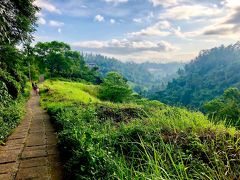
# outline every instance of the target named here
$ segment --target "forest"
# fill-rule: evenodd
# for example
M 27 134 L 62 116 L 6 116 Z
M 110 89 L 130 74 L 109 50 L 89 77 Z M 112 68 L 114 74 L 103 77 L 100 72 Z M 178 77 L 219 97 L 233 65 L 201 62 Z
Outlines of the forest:
M 114 58 L 110 58 L 105 56 L 99 55 L 88 54 L 84 54 L 84 60 L 88 63 L 96 66 L 102 77 L 106 76 L 107 72 L 115 71 L 123 75 L 128 81 L 133 90 L 143 96 L 147 97 L 155 92 L 166 88 L 167 83 L 178 76 L 177 71 L 183 68 L 184 64 L 182 63 L 165 63 L 167 64 L 159 63 L 152 63 L 148 62 L 144 63 L 122 62 Z
M 15 0 L 13 1 L 3 1 L 0 7 L 0 73 L 0 154 L 1 160 L 6 157 L 6 151 L 1 150 L 8 146 L 10 136 L 18 126 L 27 126 L 22 124 L 24 117 L 29 118 L 26 109 L 31 107 L 27 102 L 35 102 L 34 106 L 39 106 L 38 112 L 33 112 L 38 115 L 41 107 L 48 116 L 54 128 L 46 133 L 57 136 L 57 148 L 61 161 L 58 165 L 64 173 L 63 179 L 191 179 L 240 179 L 240 76 L 240 42 L 227 46 L 222 46 L 200 52 L 198 56 L 182 69 L 183 64 L 176 63 L 170 64 L 162 64 L 146 63 L 142 64 L 126 63 L 99 55 L 82 55 L 79 51 L 73 50 L 68 43 L 57 41 L 50 41 L 33 43 L 33 33 L 36 29 L 37 13 L 40 9 L 30 0 Z M 151 94 L 151 99 L 142 96 L 141 87 L 165 84 L 168 83 L 166 88 L 160 87 L 159 92 Z M 12 174 L 11 166 L 13 161 L 0 162 L 1 167 L 9 164 L 9 168 L 0 169 L 0 177 L 10 174 L 13 180 L 17 176 Z M 37 153 L 42 158 L 54 158 L 52 154 L 44 152 L 41 156 L 41 146 L 27 147 L 30 154 Z M 33 93 L 31 83 L 37 82 L 40 92 Z M 36 162 L 29 157 L 24 161 L 28 161 L 32 168 Z M 32 173 L 30 167 L 24 166 L 25 175 Z M 133 87 L 131 83 L 141 86 L 139 94 Z M 17 164 L 20 168 L 22 159 L 17 155 Z M 13 143 L 10 151 L 16 152 L 15 146 L 20 144 Z M 44 76 L 45 82 L 39 82 L 39 76 Z M 96 67 L 89 67 L 88 63 L 95 63 Z M 38 123 L 42 117 L 35 118 Z M 27 132 L 30 137 L 34 132 Z M 42 165 L 38 168 L 46 167 Z M 178 75 L 173 72 L 177 71 Z
M 183 70 L 178 71 L 179 77 L 172 80 L 163 91 L 160 91 L 152 96 L 153 99 L 157 99 L 165 103 L 173 105 L 185 106 L 190 108 L 194 108 L 198 109 L 203 110 L 203 105 L 207 102 L 223 94 L 223 93 L 227 88 L 232 87 L 240 88 L 240 76 L 239 72 L 240 66 L 240 42 L 227 46 L 222 46 L 206 50 L 201 51 L 197 57 L 185 66 Z

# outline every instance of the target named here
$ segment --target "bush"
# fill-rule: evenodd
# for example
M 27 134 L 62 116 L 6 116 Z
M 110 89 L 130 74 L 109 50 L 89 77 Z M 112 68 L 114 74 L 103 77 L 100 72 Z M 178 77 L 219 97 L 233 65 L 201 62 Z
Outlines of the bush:
M 227 125 L 230 125 L 240 128 L 240 91 L 236 88 L 230 88 L 226 90 L 225 90 L 224 94 L 218 98 L 215 99 L 205 104 L 204 107 L 209 117 L 213 118 L 215 122 L 216 121 L 225 121 Z
M 104 100 L 108 100 L 114 102 L 122 102 L 128 98 L 129 98 L 132 92 L 128 85 L 126 80 L 119 74 L 115 72 L 109 72 L 101 85 L 100 90 L 99 97 Z

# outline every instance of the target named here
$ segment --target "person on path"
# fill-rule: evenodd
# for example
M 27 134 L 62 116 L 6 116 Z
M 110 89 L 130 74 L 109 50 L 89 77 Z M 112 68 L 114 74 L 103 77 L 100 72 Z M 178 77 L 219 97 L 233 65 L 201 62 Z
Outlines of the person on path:
M 35 86 L 34 82 L 32 82 L 32 88 L 34 91 L 34 86 Z
M 35 82 L 34 86 L 34 90 L 37 96 L 38 94 L 39 96 L 39 88 Z

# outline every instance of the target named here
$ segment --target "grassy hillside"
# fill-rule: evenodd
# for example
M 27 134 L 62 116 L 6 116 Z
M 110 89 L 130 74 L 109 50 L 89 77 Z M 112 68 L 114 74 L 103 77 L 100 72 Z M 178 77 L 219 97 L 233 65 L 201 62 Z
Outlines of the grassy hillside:
M 233 128 L 227 128 L 222 124 L 217 125 L 210 122 L 202 113 L 196 112 L 189 112 L 188 110 L 165 105 L 157 101 L 151 101 L 143 99 L 134 100 L 133 102 L 122 104 L 99 101 L 98 97 L 98 87 L 81 83 L 77 83 L 58 81 L 46 81 L 41 87 L 41 104 L 48 110 L 57 129 L 60 142 L 59 143 L 65 168 L 68 174 L 68 178 L 75 179 L 231 179 L 240 177 L 240 133 Z

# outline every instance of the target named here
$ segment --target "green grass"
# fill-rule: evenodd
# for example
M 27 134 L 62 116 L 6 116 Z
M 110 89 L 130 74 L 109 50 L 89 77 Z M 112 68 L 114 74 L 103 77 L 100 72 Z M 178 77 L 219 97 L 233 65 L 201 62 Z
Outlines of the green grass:
M 156 101 L 151 101 L 144 99 L 135 100 L 130 103 L 115 104 L 110 102 L 102 102 L 97 98 L 99 87 L 76 82 L 46 81 L 41 87 L 42 105 L 48 109 L 53 121 L 56 125 L 60 142 L 61 152 L 66 171 L 71 179 L 228 179 L 239 178 L 240 174 L 240 133 L 234 128 L 226 128 L 223 123 L 215 124 L 209 121 L 209 119 L 200 112 L 191 112 L 185 109 L 168 106 Z
M 58 100 L 71 101 L 77 101 L 86 103 L 93 102 L 101 102 L 96 98 L 97 90 L 98 92 L 98 88 L 97 86 L 89 85 L 85 85 L 81 83 L 70 82 L 58 81 L 53 81 L 49 80 L 40 86 L 40 88 L 49 89 L 51 94 L 54 94 L 54 97 L 58 99 Z

